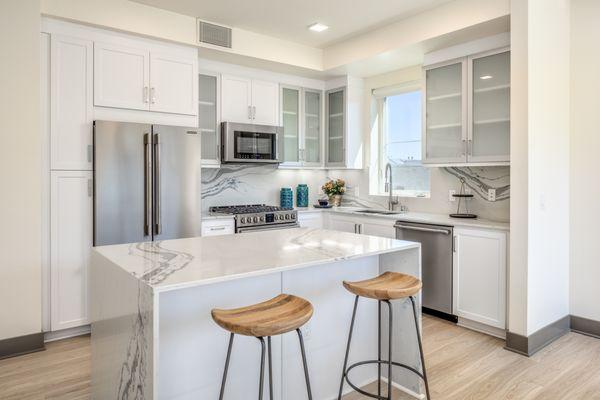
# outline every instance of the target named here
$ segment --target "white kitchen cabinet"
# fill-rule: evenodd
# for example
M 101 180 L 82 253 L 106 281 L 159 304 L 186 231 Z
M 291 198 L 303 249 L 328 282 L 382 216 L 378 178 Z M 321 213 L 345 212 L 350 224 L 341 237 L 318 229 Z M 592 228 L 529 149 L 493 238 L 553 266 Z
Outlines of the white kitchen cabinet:
M 150 51 L 146 48 L 137 48 L 107 43 L 96 43 L 94 45 L 94 105 L 99 106 L 143 110 L 149 110 L 150 96 Z
M 197 115 L 197 85 L 198 79 L 197 60 L 173 55 L 152 52 L 150 55 L 150 111 L 192 115 Z
M 235 222 L 233 218 L 228 219 L 214 219 L 206 220 L 202 221 L 202 236 L 215 236 L 222 235 L 231 234 L 235 233 Z
M 504 165 L 510 162 L 510 52 L 508 48 L 502 48 L 427 66 L 424 70 L 425 94 L 423 98 L 423 163 L 442 165 Z
M 191 56 L 187 57 L 161 52 L 155 52 L 141 45 L 139 48 L 108 43 L 94 42 L 94 105 L 98 106 L 188 115 L 197 115 L 197 59 Z
M 221 112 L 222 120 L 227 122 L 250 123 L 269 125 L 277 125 L 279 120 L 278 116 L 279 104 L 279 88 L 278 83 L 255 80 L 247 78 L 228 75 L 222 75 L 221 80 Z
M 198 95 L 199 99 L 198 104 L 199 109 L 198 114 L 199 123 L 198 124 L 201 135 L 201 155 L 203 167 L 218 167 L 220 164 L 220 157 L 219 94 L 219 75 L 215 73 L 203 72 L 199 75 L 198 84 L 199 88 Z
M 305 211 L 298 213 L 298 222 L 301 228 L 302 227 L 320 229 L 324 228 L 323 215 L 320 211 L 311 212 Z
M 328 216 L 327 228 L 333 230 L 341 231 L 343 232 L 358 233 L 358 225 L 356 221 L 352 216 L 348 215 L 335 215 L 331 212 Z
M 92 170 L 92 164 L 93 82 L 93 41 L 53 34 L 51 38 L 50 75 L 50 139 L 51 169 L 70 170 Z
M 321 159 L 322 137 L 322 110 L 322 92 L 318 90 L 282 85 L 280 94 L 281 104 L 281 124 L 284 128 L 283 147 L 283 167 L 317 167 L 322 165 Z
M 504 329 L 506 325 L 506 296 L 507 234 L 502 231 L 484 230 L 458 227 L 454 229 L 454 238 L 455 242 L 453 266 L 453 298 L 454 314 L 463 318 L 497 328 Z
M 395 224 L 395 221 L 390 219 L 381 219 L 371 218 L 366 220 L 358 222 L 360 223 L 359 233 L 363 234 L 389 238 L 395 239 L 396 235 L 394 224 Z
M 88 275 L 92 238 L 93 225 L 92 208 L 92 171 L 51 171 L 51 223 L 50 271 L 51 289 L 51 327 L 53 331 L 89 324 L 88 293 Z
M 326 123 L 325 142 L 325 166 L 332 168 L 362 169 L 363 165 L 363 133 L 364 91 L 363 80 L 346 76 L 342 79 L 327 84 L 334 87 L 325 91 L 325 119 Z M 344 86 L 334 86 L 339 83 Z

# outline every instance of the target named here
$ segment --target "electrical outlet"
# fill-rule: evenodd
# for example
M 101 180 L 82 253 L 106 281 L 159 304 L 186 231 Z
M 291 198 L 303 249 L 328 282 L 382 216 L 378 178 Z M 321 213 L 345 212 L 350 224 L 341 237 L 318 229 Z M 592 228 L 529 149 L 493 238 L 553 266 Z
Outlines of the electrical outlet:
M 455 202 L 456 198 L 452 196 L 455 194 L 456 194 L 456 190 L 452 189 L 450 189 L 449 192 L 449 201 L 451 202 Z
M 489 188 L 488 191 L 488 201 L 493 202 L 497 201 L 496 200 L 496 189 L 494 188 Z
M 312 333 L 312 326 L 311 321 L 308 321 L 301 329 L 303 337 L 305 341 L 309 341 L 311 339 Z

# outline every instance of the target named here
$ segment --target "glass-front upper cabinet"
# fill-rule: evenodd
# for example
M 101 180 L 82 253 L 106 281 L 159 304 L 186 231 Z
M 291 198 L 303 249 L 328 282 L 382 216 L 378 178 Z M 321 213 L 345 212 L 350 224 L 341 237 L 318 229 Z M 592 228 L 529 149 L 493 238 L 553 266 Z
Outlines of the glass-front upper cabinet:
M 306 89 L 303 91 L 304 97 L 304 147 L 302 151 L 302 158 L 305 165 L 314 165 L 316 166 L 321 164 L 321 150 L 322 128 L 322 92 L 317 90 Z
M 345 123 L 346 119 L 345 110 L 345 88 L 340 88 L 327 91 L 327 111 L 326 115 L 327 121 L 327 136 L 326 140 L 327 148 L 327 156 L 326 163 L 330 166 L 344 166 L 345 161 L 344 157 L 345 151 L 345 136 L 346 128 Z
M 496 162 L 509 161 L 510 157 L 510 51 L 504 50 L 480 54 L 469 58 L 470 80 L 470 104 L 468 144 L 468 157 L 471 162 Z
M 201 149 L 202 165 L 208 167 L 212 166 L 216 167 L 220 165 L 220 150 L 219 152 L 220 136 L 218 118 L 218 74 L 203 73 L 199 75 L 199 129 L 201 133 Z
M 429 67 L 425 70 L 424 121 L 424 145 L 423 163 L 455 163 L 466 162 L 467 119 L 466 106 L 466 90 L 467 86 L 466 77 L 466 71 L 467 65 L 465 59 Z
M 297 164 L 301 161 L 300 152 L 300 89 L 296 88 L 281 86 L 281 109 L 282 115 L 281 117 L 283 129 L 283 162 L 289 165 Z

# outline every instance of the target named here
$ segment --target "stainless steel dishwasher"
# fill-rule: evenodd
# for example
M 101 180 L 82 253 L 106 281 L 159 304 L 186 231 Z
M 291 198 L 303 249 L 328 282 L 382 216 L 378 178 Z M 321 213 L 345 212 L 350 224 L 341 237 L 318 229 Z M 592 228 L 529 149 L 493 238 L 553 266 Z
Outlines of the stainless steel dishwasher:
M 395 225 L 397 239 L 419 242 L 422 246 L 422 280 L 423 284 L 422 299 L 423 312 L 456 322 L 458 318 L 452 314 L 453 290 L 453 227 L 449 226 L 409 222 L 399 220 Z

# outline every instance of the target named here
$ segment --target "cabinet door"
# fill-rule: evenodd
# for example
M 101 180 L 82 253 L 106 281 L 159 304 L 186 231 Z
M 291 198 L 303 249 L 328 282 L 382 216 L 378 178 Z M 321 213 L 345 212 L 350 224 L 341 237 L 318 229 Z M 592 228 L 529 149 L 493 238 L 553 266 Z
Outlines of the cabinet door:
M 467 114 L 467 97 L 466 60 L 436 66 L 425 71 L 424 122 L 424 148 L 423 163 L 443 163 L 466 162 L 467 132 L 466 118 Z
M 88 274 L 90 253 L 92 246 L 92 171 L 52 171 L 51 176 L 51 330 L 57 330 L 79 326 L 89 323 L 88 304 Z
M 357 224 L 353 219 L 330 215 L 329 218 L 329 224 L 328 229 L 340 231 L 344 232 L 357 233 Z
M 202 222 L 202 236 L 216 236 L 230 234 L 235 234 L 235 223 L 233 219 L 218 219 L 216 220 L 208 220 Z
M 199 127 L 201 134 L 201 142 L 202 166 L 218 166 L 220 162 L 219 146 L 220 140 L 220 134 L 218 120 L 218 75 L 214 74 L 200 74 L 199 77 Z
M 281 119 L 283 128 L 283 161 L 288 165 L 300 165 L 302 160 L 300 153 L 300 105 L 301 89 L 292 87 L 281 87 Z
M 233 76 L 223 75 L 221 78 L 221 109 L 222 121 L 228 122 L 249 123 L 252 121 L 252 110 L 251 106 L 252 98 L 252 80 Z
M 304 89 L 303 118 L 304 133 L 303 138 L 304 145 L 302 150 L 303 156 L 303 160 L 305 165 L 317 166 L 321 164 L 321 140 L 322 130 L 321 126 L 322 108 L 321 92 L 316 90 Z
M 84 40 L 57 35 L 51 35 L 50 94 L 51 98 L 50 135 L 51 169 L 72 170 L 92 170 L 92 134 L 93 112 L 92 98 L 93 92 L 93 43 L 88 40 Z
M 454 313 L 460 317 L 502 329 L 505 329 L 506 303 L 506 233 L 502 232 L 460 228 L 456 228 L 454 231 L 455 237 L 454 270 L 454 297 L 453 301 Z
M 345 160 L 346 120 L 346 88 L 342 88 L 328 91 L 326 95 L 327 99 L 326 115 L 327 121 L 327 135 L 326 139 L 327 151 L 326 163 L 330 166 L 344 166 Z
M 510 51 L 484 53 L 469 59 L 470 80 L 468 154 L 469 162 L 508 162 L 510 158 Z
M 96 43 L 94 45 L 94 105 L 99 106 L 144 110 L 149 110 L 149 89 L 150 55 L 148 50 L 125 47 L 111 44 Z
M 163 54 L 151 53 L 150 58 L 150 110 L 152 111 L 191 115 L 197 115 L 197 59 L 186 58 Z
M 395 221 L 388 220 L 385 222 L 361 222 L 360 234 L 363 234 L 382 237 L 395 239 L 395 230 L 394 225 Z
M 270 125 L 279 125 L 279 120 L 278 116 L 279 112 L 279 87 L 278 83 L 254 80 L 252 82 L 252 96 L 253 120 L 255 124 Z

